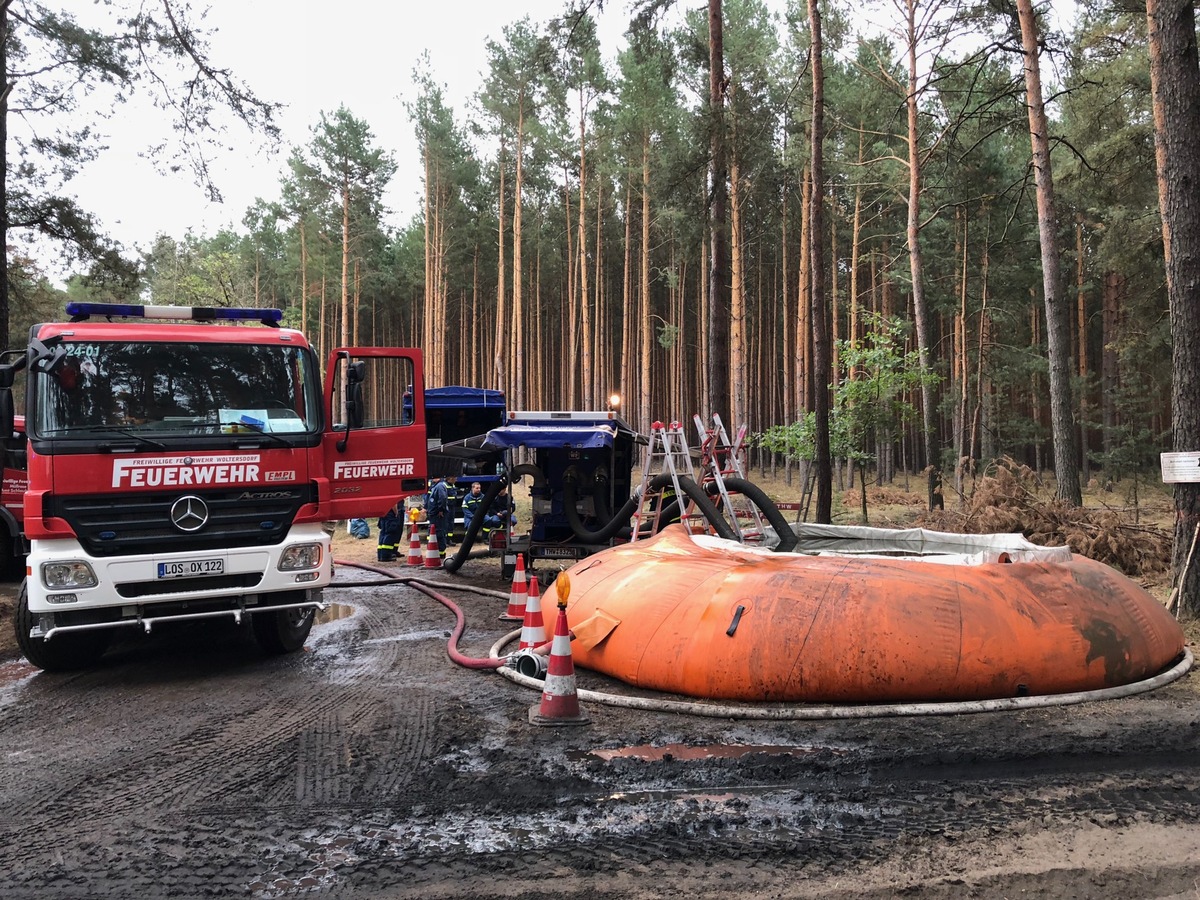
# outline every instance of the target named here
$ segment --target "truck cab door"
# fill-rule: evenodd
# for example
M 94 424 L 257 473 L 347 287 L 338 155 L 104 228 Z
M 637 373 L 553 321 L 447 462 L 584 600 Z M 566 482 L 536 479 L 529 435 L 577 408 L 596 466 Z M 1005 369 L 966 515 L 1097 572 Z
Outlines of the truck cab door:
M 408 348 L 369 347 L 365 348 L 338 348 L 332 352 L 326 370 L 324 397 L 327 427 L 323 439 L 324 474 L 320 500 L 328 502 L 329 520 L 382 516 L 398 499 L 426 491 L 427 450 L 423 390 L 423 362 L 420 350 Z

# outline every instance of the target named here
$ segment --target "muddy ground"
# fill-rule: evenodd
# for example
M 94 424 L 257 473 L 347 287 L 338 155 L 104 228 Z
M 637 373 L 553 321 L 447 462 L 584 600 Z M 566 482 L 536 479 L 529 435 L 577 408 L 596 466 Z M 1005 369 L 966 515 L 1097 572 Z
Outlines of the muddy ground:
M 0 894 L 5 898 L 309 897 L 418 898 L 675 897 L 1179 898 L 1200 896 L 1200 687 L 1194 675 L 1137 698 L 1057 708 L 976 715 L 778 723 L 695 717 L 584 704 L 589 726 L 538 729 L 527 718 L 539 695 L 492 673 L 459 667 L 447 660 L 446 639 L 455 622 L 449 609 L 404 583 L 360 584 L 379 576 L 342 565 L 327 599 L 335 603 L 300 654 L 264 658 L 244 627 L 197 623 L 123 641 L 92 671 L 70 675 L 36 673 L 18 659 L 0 663 Z M 508 603 L 497 559 L 478 559 L 456 576 L 399 566 L 394 571 L 451 586 L 474 583 L 498 595 L 448 591 L 468 618 L 461 650 L 479 658 L 512 626 L 497 619 Z M 580 688 L 620 689 L 597 676 L 579 671 Z M 341 542 L 341 554 L 370 560 L 373 547 Z

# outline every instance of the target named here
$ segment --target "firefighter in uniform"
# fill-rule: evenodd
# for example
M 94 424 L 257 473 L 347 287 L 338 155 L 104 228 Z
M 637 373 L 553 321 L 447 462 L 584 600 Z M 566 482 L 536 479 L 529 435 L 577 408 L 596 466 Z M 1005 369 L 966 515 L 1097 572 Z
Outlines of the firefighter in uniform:
M 397 547 L 403 528 L 401 501 L 397 502 L 383 517 L 378 520 L 379 539 L 377 547 L 377 559 L 381 562 L 388 562 L 395 561 L 397 557 Z

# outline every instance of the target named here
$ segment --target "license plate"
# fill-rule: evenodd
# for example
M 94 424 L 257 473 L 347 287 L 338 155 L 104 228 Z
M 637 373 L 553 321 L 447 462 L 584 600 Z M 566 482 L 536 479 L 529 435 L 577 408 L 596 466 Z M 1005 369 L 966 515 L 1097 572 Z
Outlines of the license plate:
M 207 560 L 193 560 L 158 563 L 158 579 L 166 578 L 189 577 L 222 575 L 224 571 L 224 559 L 209 559 Z
M 562 558 L 569 559 L 582 558 L 585 552 L 580 548 L 567 548 L 547 547 L 539 550 L 536 555 L 546 558 Z

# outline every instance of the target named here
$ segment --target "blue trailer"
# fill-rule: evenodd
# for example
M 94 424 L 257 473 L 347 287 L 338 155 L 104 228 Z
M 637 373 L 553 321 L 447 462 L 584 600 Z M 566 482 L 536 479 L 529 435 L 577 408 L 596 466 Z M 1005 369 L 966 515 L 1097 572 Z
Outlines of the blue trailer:
M 632 476 L 638 446 L 647 442 L 614 412 L 513 412 L 509 413 L 503 425 L 489 431 L 480 445 L 480 450 L 503 453 L 505 478 L 514 483 L 531 478 L 532 519 L 525 533 L 508 536 L 501 577 L 511 578 L 517 555 L 522 554 L 531 570 L 540 563 L 557 565 L 580 559 L 628 538 L 629 519 L 634 507 Z M 477 536 L 466 534 L 463 559 Z M 520 463 L 516 454 L 524 451 L 526 461 Z M 460 563 L 448 562 L 448 568 L 453 572 Z
M 426 389 L 424 393 L 427 429 L 427 459 L 430 478 L 456 475 L 459 481 L 451 507 L 455 523 L 453 540 L 461 540 L 463 531 L 461 503 L 473 481 L 481 482 L 485 491 L 495 482 L 503 478 L 505 467 L 505 453 L 492 449 L 484 449 L 482 445 L 487 433 L 506 422 L 505 396 L 502 391 L 456 385 Z M 406 409 L 411 408 L 411 395 L 405 395 Z M 413 502 L 419 505 L 423 497 Z

